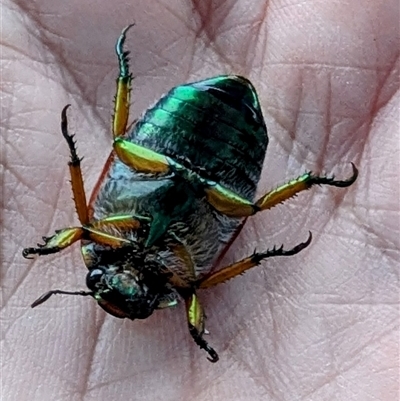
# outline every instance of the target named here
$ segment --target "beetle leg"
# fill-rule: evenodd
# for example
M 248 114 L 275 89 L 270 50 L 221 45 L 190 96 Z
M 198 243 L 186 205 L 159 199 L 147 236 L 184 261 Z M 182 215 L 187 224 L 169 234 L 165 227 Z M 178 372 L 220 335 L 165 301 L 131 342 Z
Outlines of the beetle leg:
M 43 237 L 44 244 L 38 244 L 38 248 L 24 248 L 22 254 L 24 258 L 30 259 L 32 255 L 36 254 L 39 255 L 46 255 L 58 252 L 68 247 L 77 241 L 83 238 L 84 230 L 82 227 L 73 227 L 56 231 L 56 234 L 50 237 Z
M 131 83 L 133 78 L 129 70 L 129 51 L 124 51 L 124 44 L 127 32 L 134 24 L 130 24 L 124 29 L 119 37 L 115 47 L 119 65 L 119 74 L 117 80 L 117 88 L 115 98 L 113 121 L 112 125 L 114 141 L 114 149 L 121 161 L 134 170 L 145 173 L 152 173 L 156 174 L 169 172 L 169 165 L 166 157 L 153 151 L 130 142 L 123 139 L 126 132 L 129 114 Z
M 177 288 L 184 289 L 190 287 L 196 280 L 196 275 L 194 263 L 192 258 L 187 248 L 181 239 L 171 231 L 169 234 L 174 237 L 174 239 L 179 243 L 169 245 L 169 247 L 178 259 L 182 260 L 186 268 L 184 275 L 179 275 L 172 269 L 168 269 L 171 276 L 168 280 L 173 286 Z
M 66 111 L 71 106 L 66 104 L 61 113 L 61 131 L 69 147 L 70 153 L 70 160 L 68 163 L 71 179 L 71 186 L 73 194 L 73 198 L 78 216 L 79 220 L 83 226 L 85 224 L 89 221 L 88 212 L 82 174 L 80 165 L 81 161 L 77 154 L 75 145 L 74 136 L 68 133 L 68 124 Z
M 299 177 L 284 184 L 264 195 L 256 203 L 256 212 L 269 209 L 286 200 L 294 196 L 301 191 L 306 190 L 315 185 L 327 185 L 339 187 L 347 187 L 353 184 L 357 178 L 358 174 L 358 170 L 352 162 L 353 173 L 351 177 L 345 180 L 335 180 L 334 177 L 322 177 L 314 175 L 310 172 L 304 174 Z
M 25 258 L 29 258 L 33 255 L 46 255 L 59 252 L 76 242 L 84 239 L 92 241 L 99 244 L 115 247 L 130 244 L 130 240 L 107 233 L 107 228 L 114 230 L 137 230 L 140 226 L 140 221 L 134 216 L 126 215 L 120 216 L 113 216 L 82 227 L 65 228 L 57 231 L 52 237 L 43 237 L 44 244 L 38 244 L 38 248 L 25 248 L 22 253 Z M 144 216 L 139 218 L 148 221 Z
M 99 244 L 116 247 L 132 243 L 129 240 L 112 235 L 88 226 L 89 227 L 75 227 L 58 230 L 55 232 L 57 233 L 50 237 L 43 237 L 44 244 L 38 244 L 37 248 L 25 248 L 22 253 L 23 257 L 30 259 L 32 255 L 46 255 L 59 252 L 76 242 L 83 239 L 89 240 Z
M 210 356 L 206 358 L 212 362 L 217 362 L 219 358 L 215 350 L 207 344 L 203 337 L 204 331 L 204 322 L 205 318 L 204 311 L 197 297 L 194 293 L 185 299 L 186 304 L 187 316 L 188 321 L 189 331 L 196 344 L 202 349 L 206 350 Z
M 85 228 L 85 238 L 98 244 L 104 245 L 116 248 L 125 245 L 133 243 L 130 240 L 117 236 L 108 233 L 103 231 L 97 230 L 93 228 L 89 227 Z
M 129 215 L 118 215 L 105 218 L 105 219 L 94 221 L 94 222 L 83 227 L 83 235 L 82 239 L 86 239 L 94 242 L 98 244 L 114 247 L 119 247 L 124 245 L 128 245 L 132 243 L 130 240 L 118 235 L 114 235 L 115 232 L 118 233 L 122 231 L 136 231 L 141 225 L 140 219 L 147 222 L 151 219 L 143 216 Z
M 125 164 L 134 170 L 142 173 L 165 174 L 170 173 L 170 165 L 167 157 L 154 151 L 121 138 L 116 138 L 113 145 L 116 152 L 120 160 Z
M 272 250 L 268 250 L 265 252 L 259 253 L 255 252 L 249 257 L 225 267 L 203 279 L 198 283 L 198 288 L 202 289 L 211 287 L 224 282 L 260 264 L 261 261 L 269 257 L 282 256 L 291 256 L 296 254 L 303 250 L 311 243 L 312 235 L 310 231 L 309 237 L 305 242 L 301 243 L 289 250 L 284 250 L 283 245 L 279 248 L 274 247 Z
M 96 243 L 113 247 L 118 247 L 131 244 L 133 242 L 128 239 L 113 234 L 114 232 L 127 231 L 136 231 L 141 225 L 140 219 L 147 222 L 151 219 L 143 216 L 129 215 L 113 216 L 100 220 L 94 222 L 87 226 L 83 227 L 85 234 L 85 238 Z
M 137 230 L 141 225 L 141 221 L 149 223 L 152 219 L 148 217 L 129 214 L 124 215 L 118 215 L 105 218 L 91 223 L 90 227 L 98 229 L 103 230 L 108 227 L 119 229 L 128 230 Z
M 290 198 L 302 191 L 310 188 L 315 185 L 327 185 L 339 187 L 347 187 L 353 184 L 357 178 L 358 174 L 358 170 L 352 162 L 353 175 L 345 180 L 335 180 L 334 177 L 326 177 L 314 175 L 310 172 L 304 174 L 295 179 L 288 182 L 269 192 L 260 198 L 257 202 L 253 203 L 245 199 L 217 183 L 206 181 L 205 191 L 208 202 L 217 210 L 221 213 L 233 217 L 247 217 L 261 211 L 269 209 Z
M 252 202 L 247 200 L 239 195 L 217 183 L 208 181 L 204 181 L 205 189 L 204 189 L 206 196 L 207 201 L 219 212 L 225 215 L 232 217 L 247 217 L 253 215 L 255 212 L 255 206 Z
M 81 169 L 80 165 L 81 161 L 77 154 L 74 137 L 68 133 L 67 109 L 71 106 L 66 104 L 61 113 L 61 130 L 70 150 L 70 160 L 68 163 L 71 179 L 71 186 L 76 210 L 79 220 L 83 226 L 87 224 L 89 219 Z M 70 228 L 66 228 L 56 231 L 56 234 L 50 237 L 43 237 L 44 244 L 38 244 L 37 248 L 25 248 L 22 253 L 25 258 L 30 258 L 33 254 L 42 255 L 56 253 L 68 247 L 84 237 L 85 231 L 84 227 L 74 227 Z
M 115 98 L 113 121 L 112 126 L 114 139 L 125 135 L 129 114 L 130 98 L 131 84 L 133 77 L 129 70 L 129 57 L 128 59 L 129 52 L 124 50 L 124 44 L 127 32 L 134 24 L 130 24 L 124 29 L 118 39 L 115 48 L 119 65 L 119 74 L 117 80 L 117 88 Z

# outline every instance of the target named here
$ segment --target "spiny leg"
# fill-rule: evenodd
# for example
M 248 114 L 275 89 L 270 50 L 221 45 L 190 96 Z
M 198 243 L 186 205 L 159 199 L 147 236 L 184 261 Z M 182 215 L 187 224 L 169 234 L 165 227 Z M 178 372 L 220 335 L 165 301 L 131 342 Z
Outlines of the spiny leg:
M 70 153 L 70 160 L 68 163 L 71 179 L 71 187 L 73 194 L 73 199 L 79 220 L 83 226 L 88 223 L 88 212 L 82 174 L 80 165 L 81 161 L 77 154 L 74 137 L 68 133 L 67 109 L 71 106 L 66 104 L 61 113 L 61 132 L 68 145 Z M 42 255 L 46 255 L 59 252 L 79 240 L 83 238 L 85 231 L 82 227 L 72 227 L 55 231 L 57 233 L 50 237 L 42 237 L 44 244 L 37 244 L 37 248 L 25 248 L 22 253 L 25 258 L 30 258 L 30 256 L 35 254 Z
M 130 98 L 131 84 L 133 77 L 129 70 L 129 57 L 128 59 L 129 51 L 124 51 L 124 44 L 127 31 L 135 24 L 129 24 L 122 32 L 117 41 L 115 48 L 119 65 L 119 74 L 117 80 L 117 88 L 115 98 L 113 122 L 112 126 L 114 139 L 121 137 L 125 135 L 129 114 Z
M 271 250 L 261 253 L 254 252 L 251 256 L 223 268 L 200 281 L 198 285 L 198 288 L 202 289 L 211 287 L 224 282 L 260 264 L 261 261 L 269 257 L 282 256 L 291 256 L 298 253 L 307 247 L 311 243 L 312 235 L 310 231 L 309 238 L 303 243 L 301 243 L 289 250 L 284 250 L 283 245 L 277 249 L 275 247 Z
M 131 241 L 127 239 L 115 236 L 106 232 L 99 230 L 89 225 L 84 227 L 74 227 L 56 230 L 56 234 L 50 237 L 42 237 L 44 244 L 37 244 L 37 248 L 24 248 L 22 254 L 27 259 L 31 259 L 31 256 L 36 254 L 40 256 L 61 252 L 60 251 L 70 246 L 77 241 L 85 239 L 100 244 L 115 247 L 131 244 Z
M 84 231 L 82 227 L 72 227 L 55 231 L 57 233 L 50 237 L 41 237 L 45 244 L 40 244 L 38 243 L 36 248 L 31 247 L 23 249 L 22 254 L 24 258 L 28 259 L 32 259 L 32 255 L 47 255 L 57 253 L 83 238 Z
M 243 198 L 217 183 L 204 181 L 205 187 L 205 191 L 208 202 L 217 210 L 221 213 L 233 217 L 247 217 L 257 213 L 271 208 L 294 196 L 300 192 L 310 188 L 315 185 L 327 185 L 344 188 L 353 184 L 356 180 L 358 175 L 358 170 L 352 162 L 353 175 L 345 180 L 336 180 L 332 177 L 317 176 L 309 172 L 304 174 L 299 177 L 284 184 L 262 196 L 257 202 L 253 203 Z
M 25 258 L 29 259 L 33 255 L 46 255 L 56 253 L 70 246 L 77 241 L 84 239 L 92 241 L 96 243 L 113 247 L 119 247 L 124 245 L 128 245 L 132 242 L 127 239 L 110 234 L 106 231 L 108 227 L 131 231 L 139 228 L 141 224 L 140 220 L 149 221 L 144 217 L 140 217 L 129 215 L 122 215 L 120 216 L 114 216 L 100 220 L 94 222 L 81 227 L 72 227 L 59 230 L 51 237 L 42 237 L 44 244 L 37 244 L 37 248 L 25 248 L 22 253 Z
M 293 196 L 302 191 L 310 188 L 315 185 L 326 185 L 344 188 L 353 184 L 356 180 L 358 176 L 358 171 L 354 164 L 351 163 L 353 172 L 352 176 L 345 180 L 335 180 L 334 176 L 330 177 L 322 177 L 314 175 L 310 172 L 306 173 L 294 180 L 289 181 L 289 182 L 266 194 L 256 202 L 256 212 L 269 209 Z
M 218 355 L 214 349 L 210 347 L 203 337 L 204 331 L 204 322 L 205 318 L 204 311 L 198 299 L 196 294 L 193 293 L 185 299 L 186 305 L 188 324 L 190 333 L 195 342 L 200 348 L 205 350 L 210 355 L 207 358 L 209 361 L 214 363 L 218 361 L 219 359 Z
M 113 126 L 114 148 L 120 160 L 128 166 L 137 171 L 145 173 L 164 173 L 169 171 L 168 161 L 166 157 L 151 150 L 122 139 L 125 135 L 129 114 L 131 84 L 133 77 L 129 70 L 129 51 L 124 51 L 124 45 L 127 31 L 135 24 L 131 24 L 124 29 L 117 41 L 116 46 L 116 52 L 119 64 L 119 74 L 117 80 L 117 88 L 115 98 L 113 122 Z
M 61 130 L 70 150 L 70 160 L 68 163 L 71 179 L 71 186 L 73 194 L 73 198 L 80 223 L 84 225 L 88 223 L 88 212 L 81 168 L 80 166 L 81 160 L 77 154 L 74 138 L 74 136 L 68 133 L 68 123 L 66 111 L 71 105 L 66 105 L 61 112 Z

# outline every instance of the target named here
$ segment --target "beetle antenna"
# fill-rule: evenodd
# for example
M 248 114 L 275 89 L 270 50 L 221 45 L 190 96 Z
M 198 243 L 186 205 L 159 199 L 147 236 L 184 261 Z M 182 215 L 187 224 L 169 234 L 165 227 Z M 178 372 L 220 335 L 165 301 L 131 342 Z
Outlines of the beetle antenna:
M 34 308 L 48 300 L 52 295 L 57 294 L 75 295 L 86 296 L 93 296 L 94 294 L 93 292 L 85 291 L 79 291 L 73 292 L 69 291 L 57 290 L 52 290 L 43 294 L 36 300 L 31 304 L 31 307 Z

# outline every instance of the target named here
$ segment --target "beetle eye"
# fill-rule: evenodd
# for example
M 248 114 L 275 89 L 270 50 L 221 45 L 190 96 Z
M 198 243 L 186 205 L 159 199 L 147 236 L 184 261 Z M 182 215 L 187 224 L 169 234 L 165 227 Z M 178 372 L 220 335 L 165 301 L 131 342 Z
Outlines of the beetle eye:
M 102 278 L 105 273 L 103 269 L 96 268 L 90 271 L 89 271 L 86 277 L 86 284 L 89 289 L 95 292 L 96 292 L 97 288 L 97 284 L 101 281 Z

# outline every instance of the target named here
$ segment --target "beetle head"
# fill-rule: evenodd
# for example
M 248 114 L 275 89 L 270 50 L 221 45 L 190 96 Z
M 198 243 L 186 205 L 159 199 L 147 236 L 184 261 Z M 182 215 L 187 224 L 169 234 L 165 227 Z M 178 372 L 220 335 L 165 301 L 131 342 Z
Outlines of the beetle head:
M 119 271 L 115 272 L 107 268 L 97 267 L 88 272 L 86 280 L 87 287 L 93 292 L 93 296 L 104 310 L 112 315 L 120 318 L 139 319 L 144 319 L 151 315 L 158 305 L 158 294 L 151 291 L 145 283 L 136 275 L 129 271 Z

